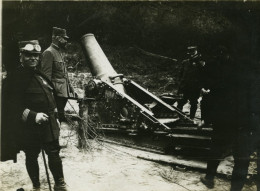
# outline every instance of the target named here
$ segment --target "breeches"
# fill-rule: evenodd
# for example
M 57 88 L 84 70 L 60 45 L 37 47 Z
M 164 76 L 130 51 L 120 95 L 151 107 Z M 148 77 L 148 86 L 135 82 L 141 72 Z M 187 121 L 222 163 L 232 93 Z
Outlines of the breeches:
M 63 174 L 62 163 L 61 159 L 59 155 L 60 148 L 58 140 L 52 142 L 43 144 L 42 148 L 46 153 L 48 156 L 48 160 L 50 171 L 51 171 L 55 181 L 56 182 L 61 178 L 63 178 Z M 29 147 L 24 150 L 26 157 L 26 165 L 27 171 L 33 183 L 33 184 L 38 185 L 39 183 L 39 173 L 38 156 L 41 151 L 41 147 Z

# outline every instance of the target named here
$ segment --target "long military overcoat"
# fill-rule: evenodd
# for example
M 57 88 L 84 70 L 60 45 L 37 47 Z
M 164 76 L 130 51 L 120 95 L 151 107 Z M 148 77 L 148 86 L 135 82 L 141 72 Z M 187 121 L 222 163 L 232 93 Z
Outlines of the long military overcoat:
M 3 91 L 3 97 L 1 129 L 1 161 L 12 160 L 16 161 L 16 155 L 19 151 L 29 147 L 40 146 L 42 143 L 51 142 L 59 138 L 59 125 L 57 121 L 57 117 L 55 114 L 56 102 L 55 104 L 56 94 L 53 85 L 44 74 L 36 70 L 25 68 L 21 66 L 15 71 L 9 74 L 4 84 Z M 38 112 L 46 113 L 49 117 L 48 123 L 36 124 L 35 117 Z M 24 119 L 23 118 L 26 109 L 30 111 Z

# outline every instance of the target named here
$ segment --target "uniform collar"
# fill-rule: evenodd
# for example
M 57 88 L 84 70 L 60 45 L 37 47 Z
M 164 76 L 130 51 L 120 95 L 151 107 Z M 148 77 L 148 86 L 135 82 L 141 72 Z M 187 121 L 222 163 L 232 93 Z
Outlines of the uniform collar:
M 56 49 L 59 50 L 60 50 L 60 47 L 57 45 L 53 43 L 51 43 L 51 46 Z

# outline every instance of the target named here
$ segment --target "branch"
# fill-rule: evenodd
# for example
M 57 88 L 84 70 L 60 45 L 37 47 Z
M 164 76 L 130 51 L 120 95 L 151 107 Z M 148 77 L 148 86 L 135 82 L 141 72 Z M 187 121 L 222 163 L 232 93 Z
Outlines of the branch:
M 149 52 L 137 47 L 138 46 L 133 46 L 140 51 L 142 53 L 146 55 L 155 57 L 160 58 L 167 59 L 175 62 L 179 61 L 177 59 L 164 56 L 152 53 Z

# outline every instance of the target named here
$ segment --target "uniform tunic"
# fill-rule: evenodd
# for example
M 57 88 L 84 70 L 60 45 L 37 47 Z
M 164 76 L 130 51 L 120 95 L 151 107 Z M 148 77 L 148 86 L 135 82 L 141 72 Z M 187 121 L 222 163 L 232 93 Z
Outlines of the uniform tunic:
M 198 63 L 194 64 L 192 63 L 193 61 L 189 59 L 182 61 L 182 64 L 180 80 L 179 91 L 184 94 L 186 94 L 197 97 L 198 99 L 200 91 L 202 87 L 202 80 L 203 66 Z
M 49 80 L 51 80 L 54 86 L 57 93 L 57 96 L 66 98 L 72 96 L 71 94 L 72 90 L 71 89 L 67 71 L 65 62 L 64 61 L 64 57 L 59 47 L 54 44 L 50 44 L 52 45 L 44 51 L 42 57 L 41 67 L 41 71 L 47 76 Z
M 59 135 L 59 127 L 58 127 L 55 113 L 57 112 L 56 105 L 53 93 L 53 89 L 45 79 L 40 74 L 34 74 L 30 84 L 29 85 L 25 92 L 25 104 L 30 111 L 33 112 L 42 112 L 48 115 L 49 117 L 49 122 L 41 124 L 42 125 L 35 124 L 25 125 L 23 133 L 25 138 L 26 137 L 29 139 L 25 139 L 27 143 L 39 142 L 38 139 L 39 138 L 43 139 L 41 141 L 46 143 L 58 139 Z M 37 127 L 35 129 L 35 126 L 39 126 Z

